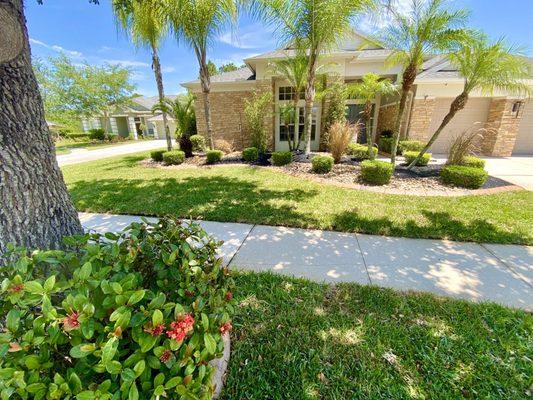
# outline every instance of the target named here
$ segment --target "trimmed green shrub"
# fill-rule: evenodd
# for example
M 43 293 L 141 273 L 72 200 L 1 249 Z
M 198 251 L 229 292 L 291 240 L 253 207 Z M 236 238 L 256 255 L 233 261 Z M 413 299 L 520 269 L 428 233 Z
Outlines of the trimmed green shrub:
M 250 148 L 245 148 L 242 153 L 242 155 L 243 159 L 247 162 L 255 162 L 258 160 L 259 154 L 258 149 L 254 147 L 248 147 Z
M 481 168 L 455 165 L 447 166 L 441 170 L 440 174 L 441 178 L 444 183 L 471 189 L 476 189 L 482 187 L 485 183 L 488 177 L 488 173 Z
M 211 150 L 206 152 L 206 160 L 207 164 L 213 164 L 221 161 L 221 160 L 223 156 L 223 152 L 220 150 Z
M 405 151 L 403 155 L 408 165 L 416 159 L 420 152 L 418 151 Z M 431 158 L 431 153 L 425 153 L 419 161 L 417 162 L 416 166 L 427 166 Z
M 293 160 L 293 153 L 289 151 L 279 151 L 272 153 L 272 155 L 271 160 L 273 165 L 277 166 L 281 166 L 286 165 L 292 162 Z
M 90 133 L 88 132 L 74 132 L 70 133 L 66 133 L 65 136 L 66 138 L 79 141 L 84 140 L 89 140 L 90 138 Z
M 163 160 L 166 165 L 178 165 L 183 163 L 185 159 L 185 154 L 183 151 L 179 150 L 174 150 L 170 151 L 167 151 L 162 154 Z
M 399 142 L 399 147 L 401 152 L 404 153 L 410 151 L 420 152 L 425 146 L 423 142 L 415 140 L 403 140 Z
M 333 167 L 334 161 L 333 157 L 326 155 L 318 155 L 312 158 L 312 170 L 314 173 L 323 174 L 329 173 Z
M 394 139 L 391 137 L 385 137 L 381 136 L 379 140 L 379 149 L 383 152 L 391 154 L 390 153 L 392 148 L 392 144 Z M 397 151 L 397 155 L 401 154 L 400 150 L 400 146 L 398 146 Z
M 163 160 L 163 154 L 167 151 L 165 150 L 155 150 L 150 153 L 152 160 L 158 162 L 162 162 Z
M 97 129 L 93 129 L 89 130 L 89 138 L 92 140 L 97 140 L 101 141 L 105 140 L 106 136 L 105 132 L 103 129 L 99 128 Z
M 14 261 L 0 267 L 0 322 L 1 386 L 2 398 L 26 399 L 149 399 L 166 393 L 167 398 L 203 398 L 213 390 L 211 378 L 214 371 L 209 361 L 221 356 L 224 348 L 223 335 L 231 329 L 231 319 L 235 305 L 232 293 L 234 285 L 228 270 L 215 252 L 220 245 L 196 224 L 182 225 L 180 220 L 164 219 L 156 223 L 132 223 L 123 233 L 88 234 L 66 239 L 72 250 L 68 252 L 57 250 L 40 251 L 14 250 L 10 253 Z
M 474 156 L 467 156 L 462 159 L 462 160 L 460 165 L 470 167 L 484 169 L 485 167 L 485 160 L 482 159 Z
M 368 153 L 368 146 L 366 145 L 361 144 L 357 143 L 351 143 L 348 145 L 347 154 L 349 155 L 354 159 L 360 161 L 360 160 L 364 160 L 369 158 Z M 374 157 L 376 156 L 378 152 L 377 148 L 373 147 Z
M 389 183 L 391 179 L 393 172 L 394 168 L 392 164 L 388 162 L 373 160 L 366 160 L 361 163 L 361 178 L 364 182 L 377 185 L 384 185 Z
M 206 142 L 205 138 L 201 135 L 197 134 L 189 136 L 189 139 L 192 144 L 192 150 L 196 152 L 201 152 L 205 151 L 206 147 Z

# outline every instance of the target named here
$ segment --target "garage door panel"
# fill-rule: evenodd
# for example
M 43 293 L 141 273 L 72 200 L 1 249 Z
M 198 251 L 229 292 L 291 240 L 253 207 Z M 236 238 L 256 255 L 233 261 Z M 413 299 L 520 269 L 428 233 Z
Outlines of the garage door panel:
M 483 128 L 488 117 L 491 98 L 470 98 L 464 110 L 459 111 L 447 127 L 446 127 L 432 146 L 430 150 L 434 153 L 447 153 L 450 145 L 456 137 L 471 127 L 476 123 L 482 123 L 478 126 Z M 433 134 L 438 128 L 445 116 L 448 112 L 453 99 L 449 98 L 441 99 L 436 100 L 436 106 L 430 126 L 430 133 Z
M 533 101 L 526 104 L 523 111 L 522 118 L 520 122 L 519 129 L 516 140 L 513 152 L 513 155 L 533 155 Z

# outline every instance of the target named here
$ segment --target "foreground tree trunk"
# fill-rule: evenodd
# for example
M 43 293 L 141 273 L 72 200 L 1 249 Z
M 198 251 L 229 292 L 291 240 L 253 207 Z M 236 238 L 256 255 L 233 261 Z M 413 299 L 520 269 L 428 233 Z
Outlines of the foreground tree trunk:
M 450 106 L 450 110 L 443 120 L 439 127 L 432 136 L 426 145 L 415 159 L 411 163 L 408 167 L 408 170 L 412 169 L 429 149 L 439 136 L 444 129 L 451 121 L 460 110 L 464 109 L 468 101 L 469 95 L 468 93 L 463 91 L 460 95 L 456 97 Z
M 373 142 L 371 122 L 372 112 L 372 103 L 370 102 L 366 102 L 365 105 L 365 122 L 366 138 L 368 151 L 368 155 L 370 160 L 374 160 Z
M 162 74 L 159 56 L 156 48 L 152 46 L 152 64 L 154 71 L 157 86 L 158 90 L 159 104 L 163 105 L 165 97 L 164 90 Z M 163 127 L 165 132 L 165 136 L 167 144 L 167 150 L 170 151 L 172 150 L 172 142 L 170 133 L 168 125 L 167 114 L 163 106 L 161 111 L 162 111 Z
M 315 49 L 315 51 L 311 50 L 310 55 L 308 73 L 308 79 L 307 84 L 305 90 L 305 115 L 304 120 L 305 142 L 306 143 L 305 150 L 305 154 L 310 154 L 311 150 L 312 115 L 315 97 L 316 92 L 315 87 L 318 49 Z M 299 116 L 295 116 L 296 122 L 294 123 L 298 123 Z
M 68 193 L 55 157 L 54 145 L 45 120 L 43 105 L 31 64 L 30 51 L 22 0 L 0 0 L 0 260 L 4 259 L 8 243 L 12 243 L 30 248 L 60 248 L 62 237 L 83 232 L 76 212 Z
M 207 64 L 206 52 L 205 49 L 200 49 L 197 47 L 195 47 L 195 52 L 197 56 L 199 64 L 200 69 L 199 70 L 200 79 L 204 103 L 204 110 L 206 122 L 206 126 L 210 149 L 215 149 L 214 143 L 212 126 L 211 117 L 211 111 L 209 95 L 210 91 L 210 76 Z

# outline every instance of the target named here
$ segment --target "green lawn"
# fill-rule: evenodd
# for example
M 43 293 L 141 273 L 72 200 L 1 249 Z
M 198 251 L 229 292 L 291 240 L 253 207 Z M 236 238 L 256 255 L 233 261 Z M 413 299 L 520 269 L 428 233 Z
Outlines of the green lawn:
M 158 169 L 142 167 L 137 164 L 148 154 L 138 154 L 64 167 L 64 176 L 78 210 L 151 215 L 171 215 L 221 221 L 242 222 L 344 231 L 419 238 L 446 238 L 458 240 L 500 243 L 533 244 L 533 192 L 516 191 L 490 195 L 462 197 L 423 197 L 379 194 L 317 183 L 262 168 L 243 166 L 225 166 L 208 168 Z
M 528 399 L 533 371 L 531 353 L 533 316 L 525 312 L 512 310 L 492 304 L 479 304 L 440 298 L 427 294 L 403 294 L 391 290 L 353 284 L 343 284 L 333 287 L 266 274 L 237 274 L 235 297 L 239 303 L 233 323 L 232 349 L 228 376 L 222 399 L 335 399 Z

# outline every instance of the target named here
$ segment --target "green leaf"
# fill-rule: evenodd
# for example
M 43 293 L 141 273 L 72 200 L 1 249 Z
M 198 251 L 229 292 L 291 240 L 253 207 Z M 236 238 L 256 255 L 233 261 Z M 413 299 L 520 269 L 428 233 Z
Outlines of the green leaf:
M 136 375 L 134 371 L 130 368 L 126 368 L 122 371 L 121 376 L 122 380 L 126 382 L 130 382 L 135 380 L 136 379 Z
M 141 352 L 145 353 L 152 349 L 153 347 L 156 343 L 158 339 L 158 337 L 157 336 L 153 336 L 149 334 L 144 334 L 139 338 L 138 343 L 140 344 L 141 348 Z
M 108 372 L 111 374 L 120 374 L 122 370 L 122 366 L 120 362 L 115 360 L 113 360 L 105 364 L 107 372 Z
M 55 284 L 56 280 L 55 275 L 51 275 L 45 282 L 44 285 L 44 289 L 46 292 L 50 292 L 53 288 Z
M 163 318 L 164 320 L 163 313 L 158 309 L 157 309 L 153 312 L 152 317 L 152 323 L 154 327 L 163 323 Z
M 145 290 L 138 290 L 131 295 L 128 301 L 128 305 L 132 305 L 137 303 L 143 299 L 145 295 Z
M 202 324 L 205 331 L 207 331 L 209 328 L 209 319 L 206 314 L 202 313 L 201 316 Z
M 90 276 L 92 272 L 92 264 L 89 262 L 87 262 L 79 269 L 78 274 L 78 278 L 81 280 L 87 280 Z
M 95 393 L 95 392 L 88 390 L 81 392 L 76 395 L 76 400 L 93 400 L 96 398 Z
M 146 364 L 144 360 L 140 360 L 139 363 L 138 361 L 134 367 L 134 369 L 136 377 L 138 377 L 144 372 Z
M 153 299 L 152 299 L 148 306 L 149 309 L 159 308 L 163 306 L 164 305 L 166 301 L 166 297 L 164 293 L 160 293 Z
M 107 341 L 102 350 L 102 363 L 105 365 L 110 362 L 113 358 L 117 350 L 118 346 L 118 339 L 115 337 L 113 337 Z
M 111 287 L 116 294 L 122 294 L 123 290 L 122 286 L 117 282 L 111 282 Z
M 24 290 L 32 294 L 44 294 L 44 290 L 42 286 L 39 282 L 35 281 L 24 282 Z
M 38 392 L 41 390 L 46 389 L 46 385 L 43 383 L 35 383 L 28 385 L 26 389 L 28 392 L 33 394 Z
M 76 373 L 72 372 L 70 376 L 68 384 L 74 394 L 81 392 L 82 388 L 82 384 L 80 379 Z
M 71 357 L 76 358 L 82 358 L 93 352 L 95 348 L 94 349 L 94 344 L 81 344 L 71 348 L 69 353 Z
M 37 355 L 29 355 L 24 358 L 24 362 L 27 368 L 31 370 L 35 370 L 39 368 L 40 365 L 39 358 Z
M 11 309 L 8 313 L 6 317 L 6 325 L 8 329 L 12 332 L 16 332 L 19 326 L 20 320 L 20 311 L 15 309 Z
M 165 387 L 165 389 L 170 389 L 175 387 L 179 384 L 181 383 L 182 379 L 181 377 L 174 377 L 172 378 L 166 382 Z
M 138 400 L 139 396 L 137 387 L 134 381 L 130 387 L 130 388 L 128 396 L 128 400 Z
M 95 323 L 93 319 L 88 319 L 90 320 L 86 320 L 81 323 L 81 329 L 82 333 L 86 339 L 91 339 L 94 333 L 95 329 Z
M 216 342 L 212 335 L 209 333 L 205 333 L 204 336 L 204 340 L 205 346 L 209 354 L 215 354 L 216 350 Z

